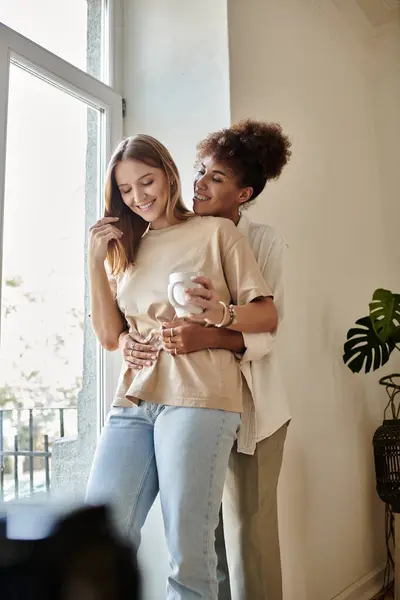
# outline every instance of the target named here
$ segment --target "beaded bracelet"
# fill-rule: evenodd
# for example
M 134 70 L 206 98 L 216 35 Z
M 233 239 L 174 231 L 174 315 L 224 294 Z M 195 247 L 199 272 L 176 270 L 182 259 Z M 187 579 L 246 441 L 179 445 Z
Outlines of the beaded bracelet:
M 234 309 L 233 305 L 229 305 L 229 308 L 224 302 L 220 301 L 219 302 L 223 305 L 224 311 L 223 317 L 220 323 L 215 325 L 215 327 L 219 328 L 224 327 L 228 327 L 235 321 L 236 317 L 235 309 Z

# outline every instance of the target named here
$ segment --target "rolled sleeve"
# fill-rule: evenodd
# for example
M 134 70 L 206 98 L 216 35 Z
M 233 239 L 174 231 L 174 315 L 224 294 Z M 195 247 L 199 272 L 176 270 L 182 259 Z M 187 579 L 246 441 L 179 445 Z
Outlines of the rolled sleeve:
M 247 240 L 241 235 L 230 248 L 225 257 L 224 271 L 231 295 L 233 303 L 237 305 L 244 305 L 258 298 L 274 296 L 269 285 L 262 275 Z
M 276 334 L 266 333 L 262 333 L 258 334 L 242 334 L 243 336 L 245 351 L 241 356 L 240 363 L 245 364 L 249 362 L 259 360 L 270 352 L 274 344 L 276 338 Z
M 283 323 L 284 315 L 284 295 L 283 272 L 283 263 L 284 251 L 287 246 L 281 238 L 277 238 L 273 243 L 261 269 L 262 276 L 270 289 L 271 289 L 278 315 L 278 324 L 276 332 L 272 333 L 243 334 L 244 343 L 246 350 L 240 358 L 241 365 L 254 361 L 260 360 L 270 352 L 273 348 Z

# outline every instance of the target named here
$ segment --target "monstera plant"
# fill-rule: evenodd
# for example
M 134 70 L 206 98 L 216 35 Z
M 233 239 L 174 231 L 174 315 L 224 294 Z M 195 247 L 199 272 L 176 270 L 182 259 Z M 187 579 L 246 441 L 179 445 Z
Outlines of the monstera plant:
M 400 589 L 399 574 L 395 577 L 397 583 L 393 583 L 395 560 L 391 551 L 395 546 L 395 524 L 394 513 L 400 513 L 400 374 L 394 373 L 380 379 L 379 383 L 385 387 L 389 400 L 384 412 L 383 424 L 376 430 L 373 440 L 377 493 L 386 504 L 385 519 L 385 529 L 387 557 L 383 583 L 379 599 L 383 600 L 395 585 L 397 598 Z M 375 371 L 385 365 L 395 349 L 400 350 L 400 295 L 384 289 L 376 289 L 369 305 L 369 315 L 358 319 L 353 327 L 348 331 L 343 356 L 344 363 L 355 373 Z M 387 410 L 393 419 L 387 419 Z
M 395 349 L 400 350 L 400 295 L 384 289 L 376 289 L 369 305 L 369 315 L 358 319 L 353 327 L 347 332 L 347 339 L 344 345 L 344 351 L 343 358 L 344 362 L 354 373 L 375 371 L 387 363 L 391 354 Z

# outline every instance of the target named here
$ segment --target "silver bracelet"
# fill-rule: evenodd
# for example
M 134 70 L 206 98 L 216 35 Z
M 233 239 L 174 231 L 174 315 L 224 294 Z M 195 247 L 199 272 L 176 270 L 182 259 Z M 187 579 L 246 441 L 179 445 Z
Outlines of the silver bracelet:
M 219 324 L 215 324 L 215 327 L 220 328 L 225 327 L 226 323 L 229 322 L 230 316 L 230 312 L 228 307 L 223 301 L 219 301 L 219 303 L 223 306 L 223 310 L 224 310 L 222 319 L 220 323 Z

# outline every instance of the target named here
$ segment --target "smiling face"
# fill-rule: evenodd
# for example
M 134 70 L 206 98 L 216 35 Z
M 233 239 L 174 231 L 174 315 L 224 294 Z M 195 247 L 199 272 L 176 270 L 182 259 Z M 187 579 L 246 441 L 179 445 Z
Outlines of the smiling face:
M 169 185 L 167 177 L 165 173 L 162 169 L 156 168 L 134 159 L 128 159 L 118 162 L 115 168 L 115 179 L 123 201 L 126 206 L 133 212 L 141 217 L 146 221 L 150 223 L 153 229 L 160 229 L 168 226 L 166 212 L 169 196 Z
M 204 158 L 198 166 L 194 179 L 194 191 L 193 208 L 195 213 L 200 216 L 217 216 L 231 219 L 236 224 L 239 220 L 239 211 L 240 205 L 249 200 L 252 194 L 252 188 L 248 187 L 240 187 L 236 178 L 232 171 L 223 164 L 216 161 L 211 155 Z

